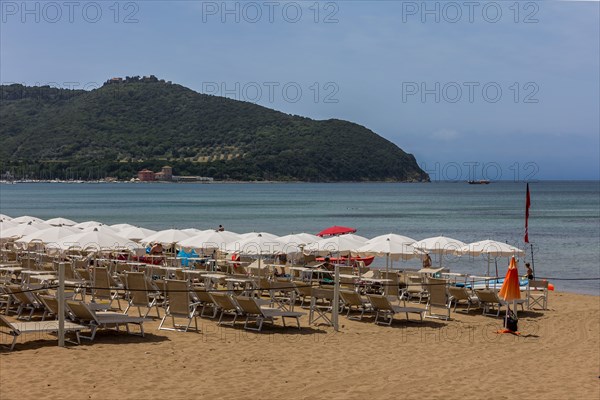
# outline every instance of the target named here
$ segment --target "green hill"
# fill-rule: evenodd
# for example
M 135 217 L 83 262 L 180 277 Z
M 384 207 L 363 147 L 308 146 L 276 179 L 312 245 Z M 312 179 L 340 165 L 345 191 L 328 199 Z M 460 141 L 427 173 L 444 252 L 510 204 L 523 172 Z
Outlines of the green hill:
M 428 175 L 419 168 L 414 157 L 363 126 L 340 120 L 317 121 L 276 111 L 250 103 L 197 93 L 185 87 L 151 78 L 128 78 L 119 82 L 108 81 L 100 88 L 91 91 L 58 89 L 17 85 L 1 86 L 0 111 L 0 160 L 2 173 L 11 172 L 14 176 L 44 179 L 95 179 L 108 176 L 130 179 L 142 168 L 158 170 L 165 164 L 172 165 L 174 175 L 197 175 L 236 180 L 365 181 L 428 181 Z

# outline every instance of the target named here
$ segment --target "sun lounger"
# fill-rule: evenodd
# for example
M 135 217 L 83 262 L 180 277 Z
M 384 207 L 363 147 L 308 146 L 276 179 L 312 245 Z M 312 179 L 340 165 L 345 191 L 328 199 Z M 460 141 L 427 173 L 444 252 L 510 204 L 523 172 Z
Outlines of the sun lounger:
M 159 330 L 169 330 L 186 332 L 189 328 L 193 319 L 195 323 L 195 327 L 196 331 L 199 331 L 198 326 L 196 308 L 200 303 L 192 301 L 191 293 L 190 293 L 187 281 L 175 280 L 166 280 L 166 286 L 168 306 L 165 314 L 159 326 Z M 173 328 L 167 328 L 163 327 L 165 320 L 169 317 L 171 317 Z M 187 325 L 182 325 L 176 324 L 176 318 L 182 318 L 187 320 Z
M 44 306 L 39 300 L 34 292 L 27 289 L 18 285 L 7 285 L 6 288 L 8 292 L 14 300 L 18 305 L 17 314 L 17 318 L 20 319 L 22 313 L 25 309 L 29 309 L 30 312 L 27 318 L 29 321 L 32 317 L 33 313 L 37 310 L 44 310 Z
M 467 303 L 467 310 L 461 310 L 467 313 L 469 313 L 471 306 L 480 304 L 479 300 L 476 295 L 471 295 L 465 287 L 449 286 L 448 290 L 451 297 L 451 302 L 454 302 L 454 310 L 456 313 L 456 308 L 459 302 L 463 302 L 463 301 Z
M 118 332 L 120 325 L 124 325 L 128 334 L 133 334 L 129 328 L 129 324 L 134 324 L 140 326 L 140 336 L 144 336 L 143 324 L 146 318 L 140 317 L 135 317 L 124 314 L 109 311 L 103 312 L 96 312 L 89 307 L 86 303 L 79 301 L 67 300 L 66 305 L 76 321 L 88 327 L 91 331 L 90 336 L 80 336 L 93 341 L 98 328 L 115 328 Z
M 447 281 L 444 279 L 429 278 L 427 286 L 427 290 L 429 294 L 428 300 L 426 308 L 427 312 L 426 317 L 431 318 L 438 318 L 447 320 L 450 319 L 451 305 L 451 299 L 447 289 Z M 435 314 L 432 312 L 433 308 L 444 309 L 444 314 Z
M 479 289 L 474 291 L 481 304 L 483 309 L 483 315 L 496 316 L 500 316 L 501 307 L 509 305 L 514 302 L 507 302 L 499 298 L 497 292 L 492 289 Z M 526 299 L 515 300 L 515 303 L 521 305 L 522 310 L 524 308 L 523 303 L 525 303 Z M 494 313 L 493 311 L 497 311 Z
M 153 307 L 156 308 L 158 318 L 161 318 L 160 315 L 159 305 L 163 304 L 164 300 L 160 291 L 150 291 L 148 285 L 146 275 L 142 272 L 127 272 L 125 275 L 126 288 L 129 294 L 129 302 L 125 312 L 126 314 L 132 306 L 137 308 L 139 316 L 142 318 L 141 307 L 147 308 L 143 317 L 147 317 L 150 311 Z
M 405 307 L 397 305 L 392 305 L 387 297 L 382 295 L 372 295 L 368 294 L 367 296 L 373 308 L 376 312 L 376 317 L 374 322 L 377 324 L 382 324 L 391 325 L 395 314 L 405 313 L 408 321 L 409 319 L 409 313 L 419 314 L 421 322 L 422 321 L 425 310 L 417 307 Z M 380 322 L 380 316 L 382 319 Z
M 213 300 L 213 303 L 217 306 L 217 310 L 220 310 L 220 315 L 218 325 L 227 325 L 234 326 L 236 320 L 240 313 L 238 306 L 231 296 L 227 293 L 223 292 L 214 292 L 209 294 Z M 223 315 L 229 315 L 233 316 L 233 320 L 228 322 L 223 321 Z
M 24 322 L 10 323 L 5 317 L 0 315 L 0 333 L 4 333 L 13 337 L 12 343 L 9 347 L 10 352 L 13 350 L 17 339 L 20 335 L 28 333 L 49 333 L 58 332 L 59 326 L 59 321 Z M 77 343 L 80 344 L 80 331 L 86 329 L 86 327 L 69 321 L 65 321 L 64 326 L 65 332 L 75 332 Z
M 249 330 L 261 331 L 264 322 L 268 322 L 273 323 L 275 318 L 281 317 L 283 322 L 284 327 L 286 326 L 285 322 L 285 318 L 293 318 L 297 320 L 298 329 L 300 329 L 299 317 L 306 314 L 301 312 L 284 311 L 276 308 L 265 307 L 261 307 L 254 298 L 242 296 L 236 297 L 236 300 L 242 313 L 247 317 L 243 328 Z M 257 328 L 250 327 L 249 322 L 254 319 Z
M 372 305 L 367 301 L 362 298 L 358 292 L 352 291 L 341 290 L 340 295 L 343 302 L 343 306 L 348 310 L 346 316 L 350 319 L 362 320 L 365 312 L 372 312 L 373 310 Z M 360 317 L 351 317 L 350 314 L 352 307 L 361 312 Z

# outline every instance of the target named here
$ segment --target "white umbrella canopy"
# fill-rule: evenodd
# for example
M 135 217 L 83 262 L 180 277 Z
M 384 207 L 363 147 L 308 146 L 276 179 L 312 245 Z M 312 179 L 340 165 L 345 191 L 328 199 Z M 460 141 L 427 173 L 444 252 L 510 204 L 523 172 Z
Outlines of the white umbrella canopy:
M 32 233 L 39 231 L 41 229 L 30 223 L 26 223 L 24 224 L 19 224 L 18 226 L 0 231 L 0 238 L 4 239 L 8 239 L 12 238 L 17 239 Z
M 95 221 L 87 221 L 79 223 L 78 223 L 74 225 L 74 227 L 80 229 L 93 228 L 98 226 L 102 226 L 105 224 Z
M 112 234 L 116 234 L 120 235 L 119 231 L 107 225 L 99 225 L 97 226 L 91 226 L 81 229 L 79 229 L 79 231 L 84 232 L 88 232 L 96 230 L 100 232 L 107 232 Z
M 202 250 L 220 249 L 225 247 L 226 244 L 240 240 L 240 235 L 231 231 L 222 231 L 208 230 L 177 243 L 177 247 L 183 248 L 187 250 L 191 249 Z
M 13 217 L 12 222 L 21 223 L 21 224 L 25 223 L 26 224 L 31 222 L 35 222 L 39 223 L 40 222 L 45 222 L 41 219 L 36 217 L 28 216 L 19 216 L 21 217 L 14 218 Z
M 182 232 L 187 233 L 190 237 L 193 236 L 201 234 L 205 232 L 210 232 L 215 230 L 213 229 L 206 230 L 202 230 L 195 228 L 188 228 L 184 229 L 181 229 Z
M 311 250 L 320 254 L 337 253 L 341 254 L 356 253 L 358 249 L 366 244 L 367 239 L 356 235 L 348 234 L 343 235 L 334 236 L 321 239 L 313 245 L 311 246 Z
M 77 224 L 77 222 L 71 220 L 66 218 L 58 217 L 57 218 L 53 218 L 46 221 L 47 224 L 54 226 L 73 226 Z
M 490 275 L 490 267 L 491 257 L 500 257 L 523 256 L 525 255 L 525 251 L 513 246 L 509 245 L 506 243 L 490 240 L 482 241 L 471 243 L 460 248 L 455 251 L 455 254 L 460 255 L 470 255 L 474 256 L 483 255 L 487 255 L 487 274 Z
M 471 243 L 456 250 L 455 253 L 461 255 L 472 255 L 476 256 L 478 255 L 501 256 L 509 257 L 514 255 L 523 256 L 525 255 L 525 251 L 509 244 L 492 240 L 486 240 L 482 241 Z
M 117 232 L 118 235 L 122 236 L 134 241 L 140 241 L 147 237 L 156 233 L 156 231 L 149 229 L 134 226 L 130 226 L 130 227 L 119 230 Z M 113 226 L 112 229 L 116 229 Z
M 126 250 L 139 253 L 144 250 L 139 244 L 119 235 L 114 234 L 107 230 L 101 231 L 97 229 L 87 232 L 80 232 L 63 238 L 57 243 L 51 243 L 46 246 L 49 249 L 67 250 L 73 248 L 80 249 L 86 251 L 103 251 Z
M 19 224 L 17 223 L 15 223 L 9 220 L 4 220 L 0 221 L 0 231 L 19 226 Z
M 268 255 L 281 254 L 290 251 L 291 253 L 299 251 L 299 247 L 289 245 L 278 240 L 276 236 L 268 234 L 264 236 L 260 233 L 258 234 L 235 240 L 226 244 L 225 250 L 230 253 L 238 253 L 250 255 Z
M 38 242 L 46 244 L 49 243 L 57 243 L 62 239 L 66 237 L 74 234 L 80 232 L 78 229 L 72 227 L 62 226 L 58 226 L 45 229 L 39 230 L 23 237 L 14 242 L 22 247 L 26 247 L 32 242 Z
M 445 254 L 454 253 L 458 249 L 462 248 L 466 245 L 465 243 L 456 239 L 451 238 L 443 236 L 435 237 L 424 239 L 413 244 L 415 248 L 425 251 L 429 253 L 440 254 Z
M 250 232 L 242 234 L 239 235 L 241 239 L 244 239 L 256 237 L 261 237 L 264 239 L 270 239 L 277 240 L 279 236 L 266 232 Z
M 279 237 L 277 239 L 282 242 L 290 244 L 303 245 L 308 245 L 312 243 L 316 243 L 323 238 L 318 237 L 318 236 L 306 233 L 300 233 L 296 234 L 292 234 Z
M 438 236 L 424 239 L 413 244 L 414 247 L 418 249 L 426 252 L 440 255 L 440 267 L 442 264 L 443 254 L 455 254 L 456 250 L 466 245 L 465 243 L 456 239 L 451 238 L 443 236 Z
M 359 254 L 363 255 L 384 256 L 389 256 L 392 260 L 407 259 L 421 256 L 422 252 L 411 245 L 416 242 L 414 239 L 405 236 L 389 233 L 391 234 L 382 235 L 371 239 L 364 245 L 358 249 Z
M 9 216 L 4 214 L 0 214 L 0 221 L 9 221 L 13 219 L 13 218 Z
M 114 224 L 109 226 L 118 232 L 119 232 L 123 230 L 133 228 L 137 228 L 137 226 L 126 223 L 122 223 L 118 224 Z
M 181 231 L 176 229 L 169 229 L 165 230 L 162 230 L 148 236 L 141 240 L 142 244 L 146 245 L 153 242 L 157 242 L 167 246 L 174 244 L 191 237 L 190 234 Z

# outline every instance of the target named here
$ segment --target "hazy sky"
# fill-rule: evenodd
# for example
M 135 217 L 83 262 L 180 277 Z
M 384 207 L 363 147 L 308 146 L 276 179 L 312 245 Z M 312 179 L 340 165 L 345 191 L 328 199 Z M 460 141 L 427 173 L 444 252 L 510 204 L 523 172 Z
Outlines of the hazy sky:
M 475 178 L 497 179 L 600 179 L 600 31 L 600 9 L 598 1 L 479 2 L 475 1 L 306 1 L 206 2 L 196 1 L 69 2 L 1 1 L 0 76 L 1 83 L 48 84 L 61 87 L 95 88 L 112 76 L 152 74 L 199 91 L 253 102 L 288 113 L 319 119 L 338 118 L 362 124 L 413 154 L 432 179 L 467 179 L 471 170 Z

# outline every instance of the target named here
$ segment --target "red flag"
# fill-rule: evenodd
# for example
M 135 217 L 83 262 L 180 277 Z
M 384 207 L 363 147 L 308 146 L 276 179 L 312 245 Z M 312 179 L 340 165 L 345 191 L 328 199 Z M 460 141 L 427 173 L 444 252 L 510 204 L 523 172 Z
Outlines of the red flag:
M 525 230 L 524 241 L 525 243 L 529 243 L 528 232 L 528 226 L 529 210 L 531 203 L 530 196 L 529 185 L 527 182 L 526 199 L 525 222 Z

